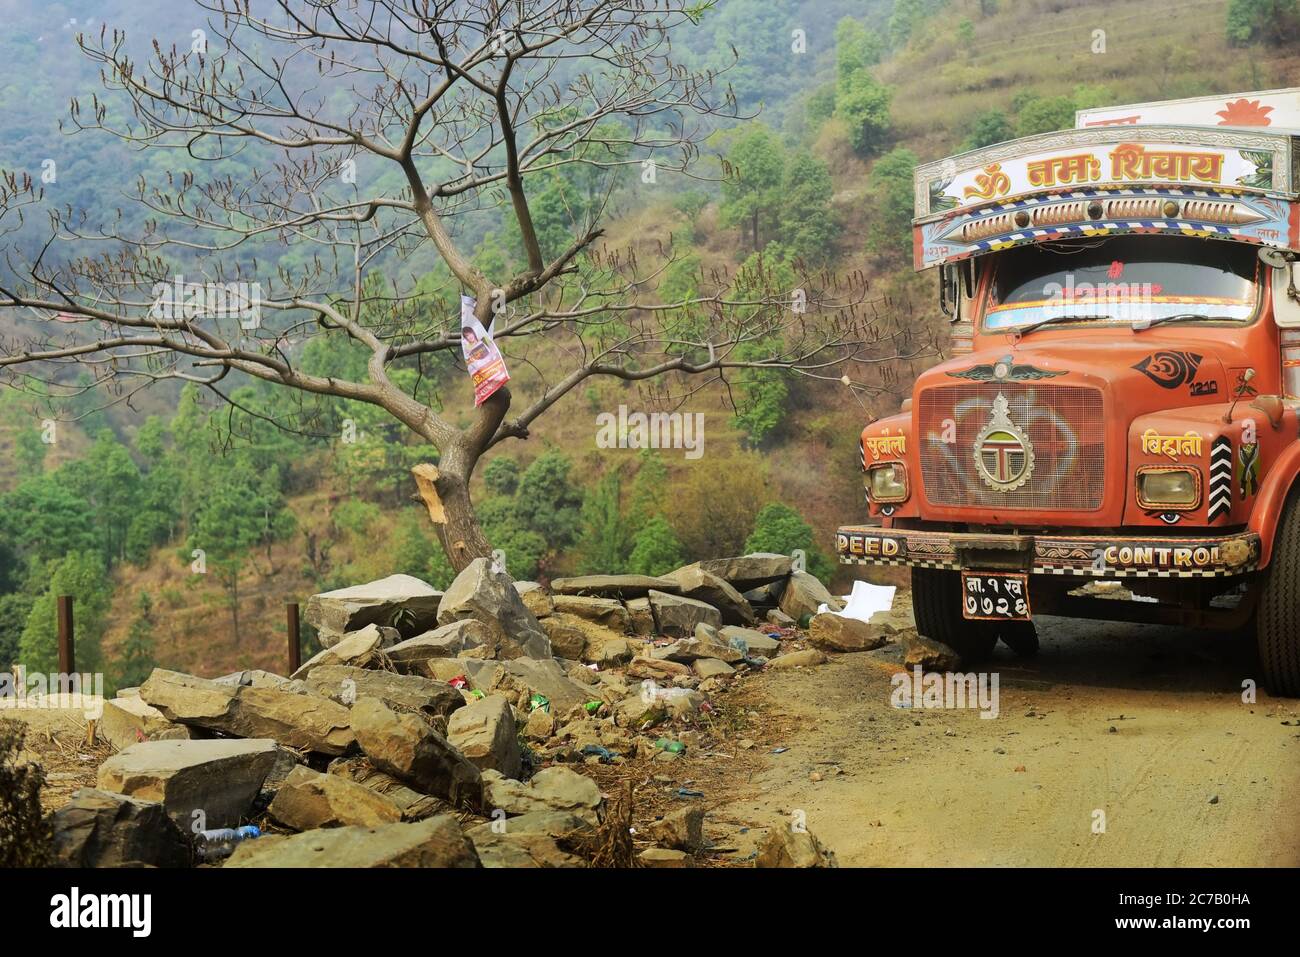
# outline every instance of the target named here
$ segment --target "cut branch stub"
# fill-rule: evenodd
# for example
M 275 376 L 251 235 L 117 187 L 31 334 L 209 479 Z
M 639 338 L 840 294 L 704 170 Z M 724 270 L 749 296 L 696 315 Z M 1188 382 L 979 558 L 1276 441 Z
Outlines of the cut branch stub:
M 430 519 L 436 526 L 442 526 L 446 524 L 446 515 L 444 506 L 437 490 L 436 484 L 441 474 L 435 465 L 428 463 L 421 463 L 413 467 L 411 471 L 415 478 L 419 494 L 426 505 Z

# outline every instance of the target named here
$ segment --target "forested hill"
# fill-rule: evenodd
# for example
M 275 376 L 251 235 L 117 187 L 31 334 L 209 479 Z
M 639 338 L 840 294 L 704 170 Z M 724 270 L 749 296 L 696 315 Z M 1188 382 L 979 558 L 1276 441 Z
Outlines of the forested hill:
M 911 168 L 917 161 L 1015 136 L 1069 126 L 1079 106 L 1295 85 L 1295 0 L 1175 0 L 1165 7 L 1065 0 L 721 0 L 673 42 L 697 66 L 740 60 L 728 76 L 740 108 L 758 117 L 716 132 L 700 161 L 707 178 L 666 177 L 654 191 L 629 183 L 616 190 L 605 241 L 649 260 L 670 244 L 680 258 L 661 280 L 660 293 L 680 297 L 709 272 L 792 271 L 796 262 L 869 277 L 882 335 L 907 334 L 918 358 L 862 372 L 859 391 L 765 371 L 744 374 L 691 396 L 685 410 L 705 415 L 704 454 L 598 448 L 596 417 L 613 409 L 652 409 L 657 398 L 625 382 L 599 382 L 572 394 L 534 425 L 529 440 L 503 443 L 478 471 L 474 493 L 485 528 L 518 579 L 590 571 L 663 571 L 687 560 L 751 550 L 809 550 L 813 570 L 829 578 L 828 537 L 836 524 L 862 515 L 855 440 L 865 418 L 894 411 L 917 371 L 940 358 L 947 341 L 932 300 L 932 279 L 910 271 Z M 75 594 L 82 670 L 102 663 L 112 684 L 134 684 L 155 662 L 206 675 L 246 667 L 283 668 L 283 604 L 320 590 L 404 571 L 444 585 L 449 574 L 422 509 L 412 501 L 409 467 L 436 456 L 375 408 L 333 399 L 313 404 L 310 429 L 287 435 L 268 423 L 301 415 L 300 398 L 246 382 L 235 384 L 236 410 L 196 391 L 146 391 L 132 396 L 94 391 L 48 400 L 32 380 L 13 376 L 0 391 L 0 659 L 48 669 L 53 657 L 53 595 Z M 60 203 L 124 209 L 134 178 L 180 172 L 174 155 L 132 151 L 90 132 L 67 137 L 57 128 L 72 96 L 87 100 L 97 87 L 96 70 L 73 50 L 74 32 L 121 24 L 140 42 L 185 45 L 204 21 L 182 0 L 110 0 L 65 5 L 0 0 L 0 168 L 40 176 L 48 160 L 57 172 L 46 191 Z M 534 198 L 556 242 L 585 214 L 581 190 L 557 175 Z M 431 402 L 471 389 L 462 370 L 431 366 L 398 381 Z M 341 376 L 362 374 L 357 353 L 321 340 L 299 357 L 305 370 Z M 484 217 L 465 228 L 484 261 L 519 256 L 509 232 Z M 544 344 L 511 370 L 522 393 L 564 366 Z M 740 175 L 719 183 L 724 161 Z M 305 253 L 289 246 L 283 266 Z

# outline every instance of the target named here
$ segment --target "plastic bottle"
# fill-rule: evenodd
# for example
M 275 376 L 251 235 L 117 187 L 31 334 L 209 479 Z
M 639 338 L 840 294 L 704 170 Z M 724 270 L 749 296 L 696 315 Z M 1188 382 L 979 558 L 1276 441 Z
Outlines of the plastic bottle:
M 211 862 L 224 859 L 232 854 L 237 846 L 245 840 L 258 838 L 262 835 L 258 827 L 249 825 L 236 828 L 226 828 L 201 831 L 196 836 L 197 855 L 203 862 Z

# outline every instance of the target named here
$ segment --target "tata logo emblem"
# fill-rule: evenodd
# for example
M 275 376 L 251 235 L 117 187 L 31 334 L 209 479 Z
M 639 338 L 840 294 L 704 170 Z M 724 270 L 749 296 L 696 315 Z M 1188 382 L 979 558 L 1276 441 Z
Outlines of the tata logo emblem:
M 1010 492 L 1024 485 L 1032 475 L 1034 467 L 1034 450 L 1028 436 L 1010 420 L 1008 400 L 1000 392 L 993 403 L 991 420 L 978 435 L 974 443 L 975 463 L 985 484 L 996 491 Z

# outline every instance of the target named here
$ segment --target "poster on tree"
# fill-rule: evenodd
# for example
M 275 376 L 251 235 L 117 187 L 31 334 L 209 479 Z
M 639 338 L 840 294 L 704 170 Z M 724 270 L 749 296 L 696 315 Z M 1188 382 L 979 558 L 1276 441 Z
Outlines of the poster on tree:
M 475 387 L 475 406 L 480 405 L 510 379 L 502 356 L 489 335 L 475 315 L 476 300 L 472 297 L 461 296 L 461 343 L 466 366 Z

